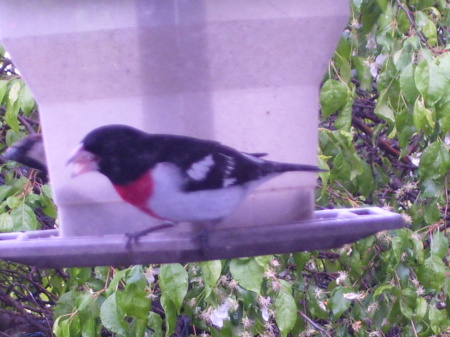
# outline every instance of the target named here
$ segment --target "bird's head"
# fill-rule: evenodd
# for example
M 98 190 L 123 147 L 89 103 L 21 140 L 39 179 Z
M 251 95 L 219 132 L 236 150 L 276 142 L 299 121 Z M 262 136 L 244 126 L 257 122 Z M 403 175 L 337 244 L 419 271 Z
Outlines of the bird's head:
M 115 184 L 125 184 L 133 179 L 135 175 L 140 174 L 148 168 L 143 168 L 139 159 L 142 154 L 141 148 L 145 145 L 145 138 L 146 134 L 139 130 L 125 125 L 107 125 L 93 130 L 85 136 L 77 148 L 74 149 L 67 163 L 71 165 L 72 172 L 72 176 L 75 177 L 88 172 L 97 171 L 103 174 L 107 177 Z
M 28 136 L 21 139 L 15 143 L 5 152 L 4 157 L 7 160 L 13 160 L 32 168 L 47 172 L 47 166 L 45 153 L 42 136 L 39 134 L 33 134 Z

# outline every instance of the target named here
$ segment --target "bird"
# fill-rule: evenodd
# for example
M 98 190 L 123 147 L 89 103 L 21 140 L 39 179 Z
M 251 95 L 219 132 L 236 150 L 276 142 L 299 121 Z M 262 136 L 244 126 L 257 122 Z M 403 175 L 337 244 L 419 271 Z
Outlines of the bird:
M 67 162 L 71 166 L 72 178 L 94 170 L 107 177 L 121 198 L 141 211 L 153 217 L 172 224 L 185 222 L 206 224 L 205 233 L 211 225 L 220 222 L 236 209 L 239 205 L 254 189 L 268 180 L 288 171 L 318 172 L 322 170 L 316 166 L 310 165 L 277 162 L 263 159 L 264 153 L 248 153 L 242 152 L 213 140 L 200 139 L 188 136 L 165 134 L 149 134 L 127 125 L 114 124 L 98 127 L 87 134 L 72 152 Z M 137 233 L 137 237 L 148 233 L 151 229 Z M 203 233 L 202 240 L 206 241 L 207 234 Z M 167 226 L 163 223 L 160 228 Z
M 12 160 L 18 162 L 31 168 L 39 170 L 47 174 L 47 164 L 42 135 L 40 134 L 31 134 L 15 142 L 12 146 L 8 148 L 3 157 L 7 160 Z

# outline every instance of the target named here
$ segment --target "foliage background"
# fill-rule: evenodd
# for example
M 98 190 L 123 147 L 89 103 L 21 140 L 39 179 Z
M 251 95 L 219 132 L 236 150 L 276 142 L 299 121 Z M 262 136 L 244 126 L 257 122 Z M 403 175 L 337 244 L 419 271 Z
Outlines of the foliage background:
M 168 336 L 175 333 L 179 335 L 244 336 L 450 336 L 448 225 L 448 190 L 450 111 L 450 64 L 449 43 L 450 9 L 445 0 L 351 0 L 352 16 L 340 40 L 321 87 L 320 165 L 330 171 L 320 174 L 317 208 L 380 206 L 402 214 L 408 223 L 407 228 L 379 234 L 333 251 L 319 251 L 199 263 L 144 266 L 125 268 L 106 267 L 42 270 L 0 261 L 0 337 L 29 332 L 41 332 L 48 336 Z M 3 163 L 0 178 L 0 231 L 53 228 L 56 215 L 46 178 L 13 163 Z M 39 131 L 37 108 L 27 88 L 2 49 L 0 63 L 1 136 L 5 147 L 27 134 Z

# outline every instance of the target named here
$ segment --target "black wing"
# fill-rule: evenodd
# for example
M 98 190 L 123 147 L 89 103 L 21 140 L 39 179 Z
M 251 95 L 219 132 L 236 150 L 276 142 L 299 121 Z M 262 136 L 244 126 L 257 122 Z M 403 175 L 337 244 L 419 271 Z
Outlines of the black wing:
M 264 174 L 264 168 L 268 162 L 258 158 L 263 154 L 245 154 L 214 141 L 195 139 L 190 137 L 154 135 L 152 143 L 158 143 L 154 147 L 155 151 L 159 148 L 157 162 L 170 162 L 179 167 L 185 176 L 185 185 L 184 187 L 186 191 L 193 191 L 209 189 L 215 189 L 243 184 L 250 181 L 258 179 Z

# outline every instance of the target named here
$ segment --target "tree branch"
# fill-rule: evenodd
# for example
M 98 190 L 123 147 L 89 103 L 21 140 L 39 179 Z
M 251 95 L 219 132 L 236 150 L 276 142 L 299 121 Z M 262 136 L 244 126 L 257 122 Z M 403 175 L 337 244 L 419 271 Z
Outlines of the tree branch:
M 298 313 L 310 324 L 320 332 L 322 336 L 333 337 L 328 332 L 318 325 L 312 320 L 304 313 L 300 310 L 298 310 Z

